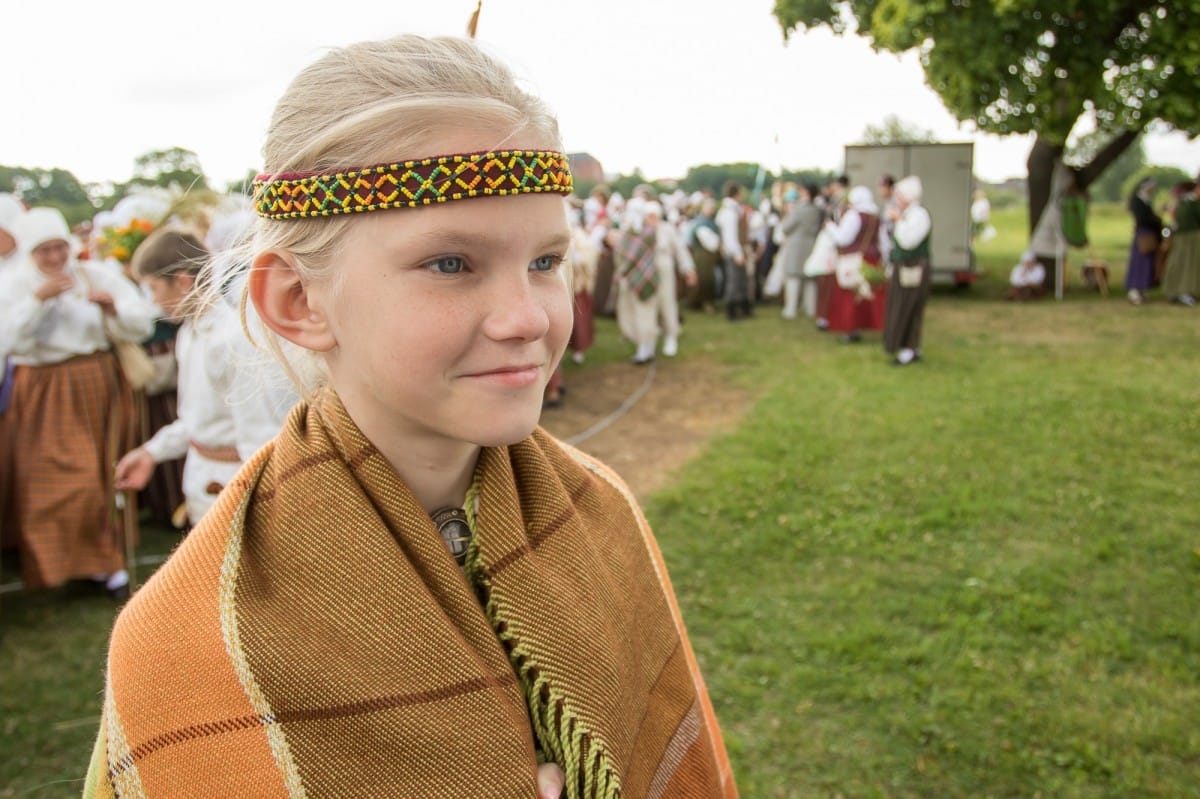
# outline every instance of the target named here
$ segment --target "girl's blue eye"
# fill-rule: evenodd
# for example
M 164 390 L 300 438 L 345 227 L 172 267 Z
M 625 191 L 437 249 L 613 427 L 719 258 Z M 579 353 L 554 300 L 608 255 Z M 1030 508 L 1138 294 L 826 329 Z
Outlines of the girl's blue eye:
M 465 270 L 465 260 L 459 256 L 442 256 L 428 263 L 427 266 L 433 272 L 447 275 L 458 274 Z
M 544 255 L 535 259 L 530 266 L 531 271 L 544 271 L 542 272 L 552 271 L 563 261 L 562 257 L 555 255 Z

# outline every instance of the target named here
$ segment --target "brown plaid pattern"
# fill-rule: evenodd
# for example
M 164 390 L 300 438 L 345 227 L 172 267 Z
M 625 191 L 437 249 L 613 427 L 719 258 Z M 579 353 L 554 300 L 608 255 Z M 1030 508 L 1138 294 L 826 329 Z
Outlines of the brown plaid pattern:
M 614 474 L 540 431 L 513 447 L 484 449 L 477 469 L 474 529 L 464 577 L 423 508 L 346 414 L 336 396 L 325 392 L 312 406 L 298 405 L 275 443 L 250 461 L 172 558 L 123 610 L 113 635 L 105 716 L 85 796 L 418 796 L 436 799 L 534 797 L 538 752 L 565 767 L 568 797 L 736 797 L 721 739 L 654 540 L 628 491 Z
M 28 589 L 59 586 L 69 580 L 109 574 L 124 566 L 118 517 L 111 512 L 112 462 L 129 442 L 132 396 L 119 378 L 115 357 L 107 351 L 47 366 L 18 366 L 15 371 L 11 405 L 4 417 L 12 448 L 12 510 L 19 546 L 23 582 Z

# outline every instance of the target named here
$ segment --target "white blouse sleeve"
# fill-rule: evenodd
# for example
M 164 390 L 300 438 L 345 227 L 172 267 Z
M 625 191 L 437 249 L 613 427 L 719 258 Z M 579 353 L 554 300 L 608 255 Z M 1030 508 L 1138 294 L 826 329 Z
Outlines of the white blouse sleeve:
M 907 250 L 911 250 L 920 244 L 929 234 L 931 230 L 931 219 L 929 213 L 923 206 L 910 205 L 896 222 L 892 237 L 898 245 Z
M 146 339 L 152 334 L 155 320 L 159 314 L 157 307 L 143 295 L 136 285 L 123 276 L 102 270 L 81 265 L 80 268 L 88 270 L 88 275 L 97 289 L 108 292 L 113 298 L 117 313 L 110 323 L 112 334 L 124 341 L 140 342 Z
M 862 225 L 862 218 L 858 211 L 850 208 L 842 217 L 838 223 L 830 228 L 833 241 L 840 247 L 846 247 L 852 244 L 858 235 Z

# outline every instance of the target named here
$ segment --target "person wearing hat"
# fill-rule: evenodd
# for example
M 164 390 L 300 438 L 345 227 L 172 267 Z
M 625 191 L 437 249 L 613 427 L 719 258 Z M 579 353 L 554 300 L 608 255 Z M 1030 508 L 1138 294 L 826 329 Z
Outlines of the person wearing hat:
M 180 324 L 174 353 L 178 362 L 178 418 L 156 431 L 147 442 L 125 453 L 114 470 L 118 490 L 141 490 L 148 484 L 157 464 L 185 457 L 182 482 L 188 520 L 195 525 L 245 461 L 279 432 L 289 407 L 273 413 L 267 396 L 256 387 L 252 373 L 244 364 L 250 363 L 250 347 L 234 309 L 225 301 L 215 301 L 202 308 L 192 308 L 201 270 L 210 253 L 192 232 L 162 227 L 139 246 L 130 265 L 135 275 L 166 316 Z
M 13 232 L 13 228 L 16 222 L 26 211 L 25 207 L 21 200 L 9 193 L 0 193 L 0 269 L 3 269 L 13 263 L 17 254 L 17 244 Z
M 862 341 L 862 330 L 880 330 L 883 324 L 884 290 L 883 285 L 872 287 L 866 276 L 864 264 L 879 270 L 882 266 L 886 241 L 882 220 L 870 188 L 859 185 L 849 191 L 849 206 L 837 222 L 826 222 L 826 226 L 837 248 L 838 255 L 827 313 L 828 330 L 842 333 L 839 342 L 854 343 Z
M 931 217 L 921 203 L 923 188 L 918 176 L 908 176 L 896 182 L 893 188 L 894 207 L 888 212 L 892 244 L 889 256 L 891 274 L 887 292 L 886 316 L 883 337 L 885 351 L 894 356 L 893 364 L 904 366 L 920 359 L 923 318 L 931 281 L 930 253 Z
M 679 314 L 675 283 L 676 271 L 683 276 L 688 285 L 695 283 L 695 271 L 690 255 L 672 225 L 663 223 L 664 210 L 657 201 L 634 197 L 627 205 L 616 247 L 621 277 L 617 302 L 617 321 L 622 334 L 637 346 L 631 361 L 634 365 L 646 365 L 655 359 L 660 324 L 664 338 L 662 352 L 664 356 L 671 357 L 677 354 L 677 339 L 679 332 Z
M 22 579 L 27 589 L 54 588 L 74 579 L 96 579 L 118 598 L 128 592 L 119 516 L 111 511 L 111 465 L 128 434 L 132 395 L 113 352 L 113 339 L 138 343 L 151 333 L 157 310 L 130 281 L 105 269 L 77 261 L 67 222 L 56 208 L 33 208 L 19 218 L 13 229 L 22 258 L 0 275 L 0 297 L 6 298 L 6 311 L 0 318 L 0 340 L 9 342 L 14 368 L 11 404 L 6 414 L 14 432 L 13 492 L 17 518 Z
M 11 484 L 12 430 L 6 419 L 5 411 L 11 394 L 13 365 L 8 356 L 9 345 L 0 339 L 0 548 L 6 549 L 15 548 L 17 540 L 15 532 L 15 518 L 9 498 L 11 494 Z M 16 261 L 18 251 L 13 229 L 16 222 L 25 212 L 25 205 L 11 193 L 0 193 L 0 275 Z

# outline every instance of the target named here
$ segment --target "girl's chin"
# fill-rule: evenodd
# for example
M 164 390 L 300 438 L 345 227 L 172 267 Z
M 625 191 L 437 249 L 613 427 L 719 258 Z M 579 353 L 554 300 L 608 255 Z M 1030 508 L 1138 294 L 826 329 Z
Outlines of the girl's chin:
M 513 445 L 529 437 L 537 427 L 540 414 L 540 408 L 539 413 L 535 413 L 528 419 L 516 419 L 508 420 L 502 423 L 488 425 L 486 429 L 480 430 L 469 438 L 476 444 L 482 447 L 496 447 Z

